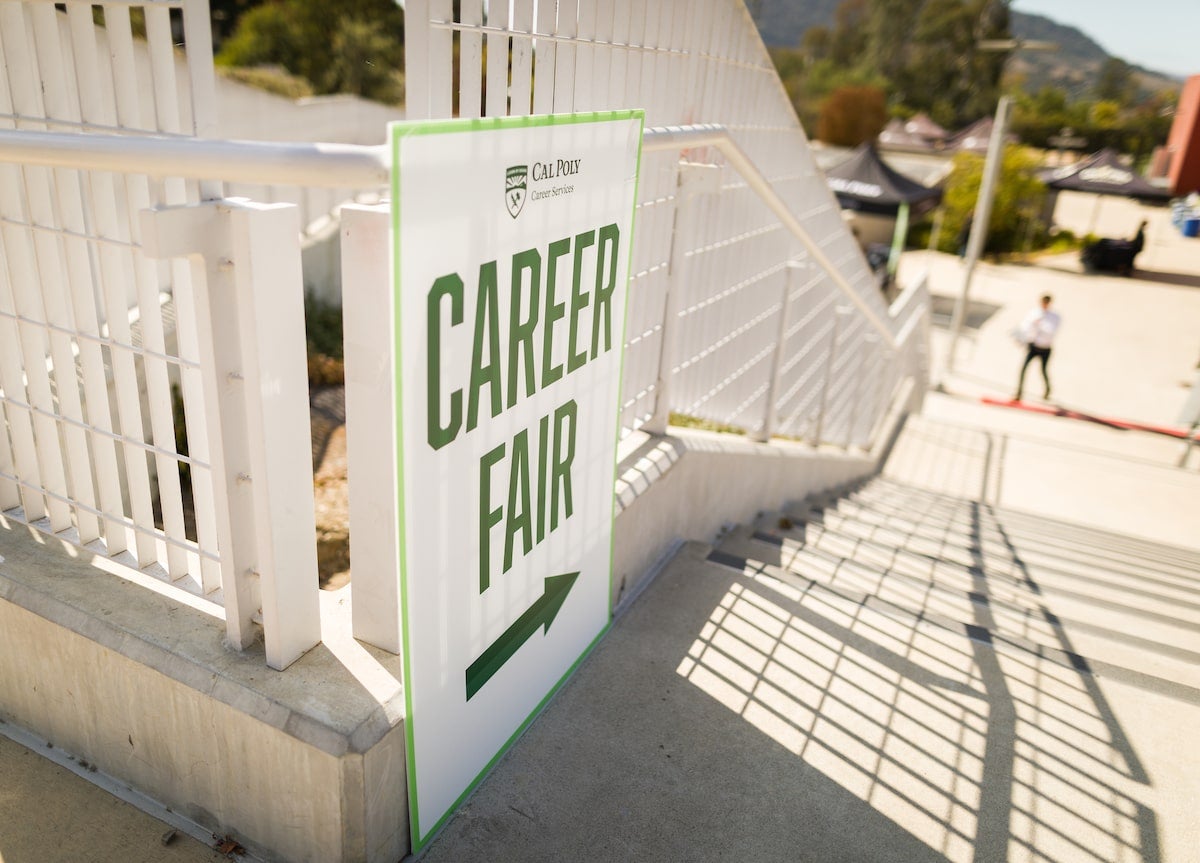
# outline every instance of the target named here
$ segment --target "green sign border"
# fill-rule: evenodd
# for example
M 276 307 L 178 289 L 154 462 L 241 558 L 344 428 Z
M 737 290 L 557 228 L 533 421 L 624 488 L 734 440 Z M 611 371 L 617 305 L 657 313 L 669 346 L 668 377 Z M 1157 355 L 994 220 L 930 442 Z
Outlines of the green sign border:
M 587 657 L 611 627 L 613 532 L 610 526 L 610 562 L 608 596 L 608 621 L 594 639 L 469 784 L 438 821 L 423 835 L 419 834 L 420 821 L 416 785 L 411 659 L 405 528 L 403 387 L 401 329 L 402 311 L 400 227 L 400 151 L 405 138 L 416 135 L 467 134 L 482 131 L 631 120 L 638 119 L 644 133 L 644 112 L 641 108 L 628 110 L 550 115 L 393 122 L 388 127 L 392 161 L 391 182 L 391 235 L 393 246 L 393 270 L 394 312 L 393 328 L 397 463 L 397 529 L 401 594 L 402 638 L 405 707 L 406 764 L 412 853 L 418 853 L 434 837 Z M 632 255 L 642 151 L 640 133 L 639 140 L 627 265 L 625 311 L 619 348 L 618 379 L 623 381 L 624 361 L 629 309 L 628 286 L 632 268 Z M 610 489 L 612 512 L 609 523 L 615 520 L 616 447 L 613 449 L 613 483 Z M 620 431 L 620 398 L 618 393 L 616 440 Z

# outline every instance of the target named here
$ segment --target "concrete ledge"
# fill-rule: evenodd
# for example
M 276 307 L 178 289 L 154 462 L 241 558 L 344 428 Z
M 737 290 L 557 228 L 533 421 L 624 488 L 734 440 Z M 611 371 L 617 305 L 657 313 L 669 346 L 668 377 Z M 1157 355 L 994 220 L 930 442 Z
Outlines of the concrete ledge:
M 674 428 L 663 438 L 638 433 L 624 442 L 617 471 L 617 517 L 614 524 L 613 607 L 619 609 L 631 600 L 682 540 L 713 541 L 728 524 L 752 521 L 761 510 L 780 508 L 814 494 L 874 475 L 906 414 L 907 396 L 897 399 L 881 425 L 877 444 L 871 452 L 827 446 L 817 447 L 776 439 L 763 444 L 738 436 Z
M 125 786 L 159 803 L 184 820 L 214 834 L 230 835 L 258 857 L 300 863 L 393 863 L 409 851 L 401 659 L 351 638 L 350 588 L 322 593 L 322 642 L 282 673 L 267 668 L 261 642 L 240 653 L 226 647 L 220 610 L 203 601 L 181 602 L 159 582 L 0 516 L 0 719 L 51 743 L 110 779 L 106 787 Z M 613 607 L 623 610 L 649 581 L 659 563 L 684 540 L 712 541 L 731 523 L 751 521 L 755 515 L 869 477 L 877 470 L 911 405 L 911 391 L 900 391 L 877 431 L 875 448 L 866 452 L 676 429 L 666 438 L 636 434 L 622 444 L 616 490 Z
M 240 654 L 223 646 L 224 620 L 107 572 L 111 563 L 0 517 L 0 666 L 0 717 L 45 739 L 216 834 L 230 834 L 261 858 L 294 861 L 396 861 L 409 850 L 400 658 L 361 645 L 349 637 L 348 590 L 323 596 L 324 642 L 282 673 L 267 669 L 260 643 Z

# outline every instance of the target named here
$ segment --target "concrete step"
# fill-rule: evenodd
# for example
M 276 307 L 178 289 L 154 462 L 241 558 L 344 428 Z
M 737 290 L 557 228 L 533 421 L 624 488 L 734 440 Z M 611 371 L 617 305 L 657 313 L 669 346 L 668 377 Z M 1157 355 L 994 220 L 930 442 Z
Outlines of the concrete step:
M 708 561 L 760 577 L 830 603 L 864 609 L 913 627 L 924 623 L 1012 652 L 1025 652 L 1088 675 L 1103 676 L 1200 705 L 1200 652 L 1177 645 L 1160 626 L 1150 638 L 1089 621 L 1062 618 L 1050 610 L 1042 598 L 1028 592 L 998 599 L 993 593 L 949 586 L 898 573 L 807 546 L 798 546 L 760 532 L 748 534 L 745 528 L 730 533 L 708 557 Z
M 1053 597 L 1057 616 L 1127 635 L 1131 621 L 1156 628 L 1158 644 L 1200 652 L 1200 632 L 1194 611 L 1186 600 L 1152 591 L 1136 578 L 1101 573 L 1058 569 L 1004 556 L 984 555 L 978 560 L 970 556 L 938 555 L 936 546 L 916 550 L 891 541 L 853 535 L 860 525 L 854 520 L 837 524 L 793 521 L 791 530 L 770 530 L 770 523 L 778 518 L 768 515 L 758 521 L 771 533 L 775 533 L 812 551 L 831 556 L 834 561 L 851 560 L 866 567 L 874 582 L 885 573 L 893 583 L 883 589 L 906 590 L 929 582 L 964 595 L 986 593 L 989 599 L 1028 608 L 1033 602 L 1036 617 L 1041 617 L 1040 607 L 1047 597 Z M 757 549 L 746 555 L 767 554 L 767 562 L 788 565 L 780 550 Z
M 942 522 L 955 525 L 969 525 L 977 512 L 980 519 L 994 526 L 993 512 L 1003 512 L 1005 533 L 1034 540 L 1064 541 L 1111 554 L 1115 559 L 1153 566 L 1191 576 L 1200 570 L 1200 554 L 1193 549 L 1179 547 L 1065 521 L 954 497 L 900 484 L 879 476 L 869 485 L 836 501 L 837 507 L 858 504 L 892 518 L 912 521 L 915 513 L 920 513 L 927 521 L 939 517 Z
M 958 573 L 959 578 L 906 572 L 894 565 L 885 567 L 775 535 L 740 527 L 724 538 L 709 560 L 736 568 L 744 568 L 806 591 L 830 590 L 841 598 L 902 619 L 929 621 L 956 632 L 986 633 L 986 637 L 1040 655 L 1054 655 L 1073 667 L 1105 668 L 1105 673 L 1153 690 L 1175 689 L 1163 681 L 1180 681 L 1200 699 L 1200 640 L 1192 630 L 1139 626 L 1144 635 L 1131 634 L 1128 614 L 1122 616 L 1116 611 L 1098 614 L 1092 606 L 1076 609 L 1081 617 L 1067 618 L 1049 608 L 1051 600 L 1026 590 L 996 591 Z M 1185 687 L 1183 697 L 1192 697 Z
M 1036 518 L 1036 527 L 1029 527 L 1028 516 L 981 508 L 972 516 L 922 515 L 916 506 L 899 502 L 887 505 L 864 501 L 859 494 L 838 501 L 835 506 L 803 513 L 809 520 L 837 525 L 860 536 L 871 537 L 878 531 L 900 541 L 911 549 L 968 564 L 979 554 L 1010 559 L 1019 564 L 1034 562 L 1047 569 L 1090 576 L 1097 571 L 1111 572 L 1120 579 L 1132 579 L 1152 592 L 1160 590 L 1186 608 L 1200 609 L 1200 585 L 1195 577 L 1200 570 L 1200 555 L 1167 546 L 1156 552 L 1147 551 L 1142 544 L 1109 534 L 1100 534 L 1044 518 Z

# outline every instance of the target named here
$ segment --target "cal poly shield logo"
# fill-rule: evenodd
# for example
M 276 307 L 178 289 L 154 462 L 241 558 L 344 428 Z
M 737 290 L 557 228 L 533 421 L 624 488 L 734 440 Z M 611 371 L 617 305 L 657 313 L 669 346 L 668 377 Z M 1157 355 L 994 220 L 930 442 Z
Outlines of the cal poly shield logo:
M 518 165 L 507 168 L 505 188 L 505 202 L 510 215 L 515 219 L 519 214 L 526 199 L 527 187 L 527 165 Z

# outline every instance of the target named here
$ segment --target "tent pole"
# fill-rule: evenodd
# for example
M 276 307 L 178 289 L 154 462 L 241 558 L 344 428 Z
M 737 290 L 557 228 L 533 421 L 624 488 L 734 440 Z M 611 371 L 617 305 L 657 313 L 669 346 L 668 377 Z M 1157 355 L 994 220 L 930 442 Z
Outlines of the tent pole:
M 899 258 L 902 251 L 907 233 L 910 208 L 908 202 L 902 202 L 899 206 L 887 267 L 888 278 L 894 278 L 898 265 Z

